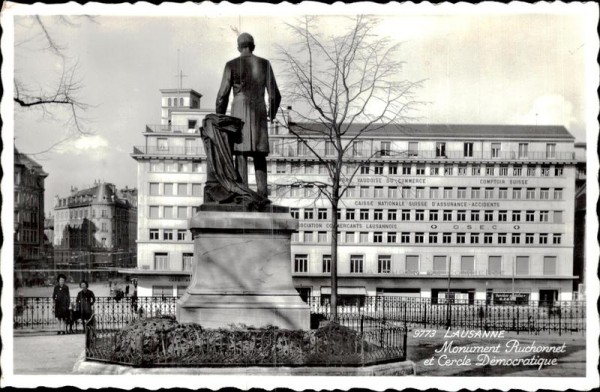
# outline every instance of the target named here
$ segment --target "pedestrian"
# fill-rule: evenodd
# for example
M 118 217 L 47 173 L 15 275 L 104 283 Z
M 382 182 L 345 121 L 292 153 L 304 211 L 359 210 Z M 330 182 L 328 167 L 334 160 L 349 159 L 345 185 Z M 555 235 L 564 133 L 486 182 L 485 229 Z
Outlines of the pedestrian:
M 125 290 L 125 296 L 128 296 L 129 294 L 130 287 L 129 284 L 127 284 Z
M 70 302 L 70 298 L 69 287 L 65 284 L 66 280 L 66 276 L 63 274 L 58 274 L 58 284 L 54 287 L 53 296 L 55 316 L 58 320 L 59 324 L 59 328 L 58 335 L 66 334 L 66 321 L 69 316 Z
M 80 313 L 84 328 L 84 332 L 86 331 L 88 326 L 93 326 L 94 322 L 93 317 L 93 306 L 95 302 L 95 296 L 93 292 L 88 289 L 88 281 L 82 280 L 80 284 L 81 291 L 78 293 L 76 301 L 77 307 Z

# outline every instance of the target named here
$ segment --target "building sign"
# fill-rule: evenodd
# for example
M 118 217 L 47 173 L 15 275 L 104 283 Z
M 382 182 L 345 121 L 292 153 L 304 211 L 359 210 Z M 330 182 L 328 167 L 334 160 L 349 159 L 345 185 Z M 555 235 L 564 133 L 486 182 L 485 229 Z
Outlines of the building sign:
M 456 232 L 472 232 L 490 231 L 507 232 L 521 232 L 522 226 L 518 224 L 489 224 L 467 223 L 462 224 L 444 223 L 433 223 L 421 222 L 427 226 L 418 227 L 414 222 L 410 222 L 412 227 L 417 227 L 412 230 L 426 230 Z M 405 222 L 348 222 L 338 221 L 338 230 L 401 230 L 406 230 L 407 227 Z M 330 230 L 333 225 L 329 222 L 321 222 L 299 221 L 299 230 Z
M 506 303 L 527 303 L 529 300 L 530 293 L 522 292 L 509 293 L 505 292 L 497 292 L 499 293 L 493 292 L 493 302 L 497 304 Z

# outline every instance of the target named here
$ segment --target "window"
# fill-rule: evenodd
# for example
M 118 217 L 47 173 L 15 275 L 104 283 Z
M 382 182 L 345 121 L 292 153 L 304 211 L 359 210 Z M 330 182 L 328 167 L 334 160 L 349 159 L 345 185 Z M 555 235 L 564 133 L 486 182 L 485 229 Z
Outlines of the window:
M 553 234 L 553 244 L 557 245 L 561 244 L 562 239 L 562 235 L 560 233 L 557 233 Z
M 513 188 L 512 195 L 512 199 L 515 200 L 520 200 L 521 198 L 522 193 L 522 189 L 520 188 Z
M 415 191 L 415 198 L 418 199 L 424 199 L 425 197 L 425 188 L 423 187 L 417 187 Z
M 425 166 L 423 165 L 417 165 L 416 170 L 416 175 L 425 175 Z
M 460 199 L 466 199 L 467 197 L 467 190 L 468 189 L 459 187 L 457 191 L 457 198 Z
M 349 186 L 346 191 L 347 197 L 350 198 L 356 198 L 357 196 L 357 190 L 355 186 Z
M 461 256 L 461 274 L 470 275 L 474 274 L 474 256 Z
M 368 198 L 369 196 L 369 187 L 367 186 L 360 186 L 360 198 Z
M 488 165 L 486 165 L 485 168 L 485 172 L 486 176 L 493 176 L 494 174 L 494 166 Z
M 555 171 L 554 175 L 557 176 L 562 176 L 564 172 L 564 170 L 563 166 L 555 166 Z
M 466 176 L 467 174 L 467 166 L 461 165 L 459 165 L 458 168 L 458 175 L 461 176 Z
M 526 191 L 526 200 L 534 200 L 535 198 L 535 188 L 527 188 Z
M 452 242 L 452 233 L 443 233 L 442 237 L 442 241 L 444 244 L 448 244 Z
M 556 158 L 556 144 L 552 143 L 547 143 L 546 146 L 546 158 Z
M 391 154 L 391 143 L 382 141 L 380 145 L 381 155 L 382 156 L 390 156 Z
M 193 253 L 183 253 L 182 256 L 182 267 L 183 271 L 190 271 L 192 270 L 193 258 Z
M 388 167 L 388 173 L 391 175 L 397 175 L 398 171 L 398 165 L 395 163 L 390 163 Z
M 346 243 L 354 243 L 355 241 L 355 233 L 353 232 L 346 232 Z
M 151 219 L 154 219 L 159 218 L 159 207 L 157 206 L 150 206 L 149 209 L 149 214 Z
M 355 210 L 353 209 L 346 209 L 346 215 L 345 213 L 346 219 L 347 220 L 354 220 L 355 218 Z
M 438 242 L 438 233 L 429 233 L 428 239 L 430 244 L 437 244 Z
M 402 168 L 402 174 L 405 175 L 411 175 L 412 169 L 412 167 L 410 166 L 404 165 Z
M 512 220 L 513 222 L 517 222 L 521 221 L 521 211 L 512 211 Z
M 178 219 L 187 219 L 187 207 L 183 206 L 179 206 L 178 208 L 177 206 L 177 215 Z
M 508 166 L 504 165 L 501 165 L 499 169 L 499 176 L 508 176 Z
M 493 242 L 493 233 L 484 233 L 484 244 L 492 244 Z
M 308 272 L 308 255 L 306 254 L 298 254 L 294 256 L 294 272 L 297 273 L 304 273 Z
M 519 143 L 518 148 L 518 158 L 527 158 L 528 156 L 528 143 Z
M 374 197 L 377 198 L 384 198 L 384 187 L 382 186 L 375 186 L 374 189 Z
M 314 210 L 312 209 L 304 209 L 304 219 L 306 220 L 310 220 L 314 219 Z
M 326 141 L 325 144 L 325 155 L 328 156 L 333 156 L 335 153 L 335 151 L 333 143 L 330 141 Z
M 466 210 L 460 210 L 458 211 L 457 212 L 457 221 L 466 221 Z
M 506 210 L 502 210 L 498 212 L 498 221 L 502 222 L 506 222 L 507 220 L 507 212 Z
M 409 221 L 410 219 L 410 210 L 402 210 L 401 215 L 401 220 L 404 221 Z
M 498 233 L 498 244 L 506 244 L 507 240 L 507 233 Z
M 419 272 L 419 260 L 418 256 L 414 255 L 407 255 L 406 258 L 406 267 L 405 269 L 406 273 L 413 274 L 418 274 Z
M 202 194 L 201 189 L 201 184 L 192 184 L 192 196 L 201 196 Z
M 369 174 L 370 170 L 370 165 L 368 164 L 364 164 L 360 166 L 360 174 Z
M 305 185 L 303 189 L 304 189 L 304 197 L 308 198 L 313 196 L 315 190 L 313 185 Z
M 328 216 L 327 209 L 318 209 L 317 212 L 317 219 L 320 220 L 324 220 L 328 219 Z
M 379 209 L 375 209 L 374 212 L 374 220 L 383 220 L 383 210 Z
M 444 169 L 444 176 L 452 176 L 453 174 L 453 167 L 451 166 L 445 166 Z
M 295 219 L 299 219 L 299 209 L 297 208 L 291 208 L 290 211 L 291 216 Z
M 429 196 L 432 199 L 438 199 L 439 197 L 439 188 L 435 187 L 431 187 L 430 189 Z
M 390 243 L 396 243 L 397 234 L 394 232 L 388 232 L 387 235 L 387 242 Z
M 408 145 L 408 156 L 410 157 L 414 157 L 418 155 L 418 142 L 409 142 Z
M 384 167 L 382 163 L 377 163 L 379 164 L 375 164 L 374 169 L 374 174 L 378 175 L 382 175 L 383 173 L 383 169 Z
M 501 143 L 492 143 L 491 146 L 491 157 L 494 158 L 499 158 L 500 156 L 501 147 Z
M 465 244 L 466 242 L 466 233 L 457 233 L 457 239 L 456 243 L 459 244 Z
M 398 197 L 398 188 L 395 186 L 392 186 L 388 187 L 388 198 L 393 199 L 397 199 Z
M 297 242 L 301 241 L 299 239 L 299 233 L 297 232 L 293 232 L 291 238 L 291 242 Z
M 451 187 L 444 187 L 443 191 L 443 195 L 444 199 L 449 199 L 453 198 L 453 188 Z
M 529 257 L 527 256 L 517 256 L 516 259 L 516 269 L 515 274 L 518 275 L 529 275 Z
M 499 192 L 498 197 L 500 199 L 508 199 L 508 188 L 499 188 Z
M 436 157 L 446 157 L 446 144 L 443 142 L 437 142 L 436 145 Z
M 467 142 L 469 143 L 464 143 L 463 148 L 464 157 L 473 157 L 473 143 L 471 142 Z
M 276 173 L 280 174 L 285 173 L 286 173 L 286 164 L 285 162 L 277 161 L 276 164 Z
M 174 195 L 174 184 L 172 183 L 165 183 L 164 186 L 164 195 L 166 196 L 170 196 Z
M 350 273 L 362 273 L 363 271 L 363 256 L 361 255 L 351 255 L 350 258 Z
M 521 236 L 520 233 L 512 233 L 511 238 L 511 243 L 514 244 L 520 244 L 520 240 Z
M 153 285 L 152 288 L 152 296 L 155 297 L 169 297 L 173 296 L 173 287 L 171 286 Z
M 383 241 L 383 233 L 381 232 L 374 232 L 373 237 L 373 242 L 376 243 L 382 243 Z
M 369 218 L 369 210 L 367 209 L 360 209 L 359 214 L 359 220 L 368 220 Z
M 534 166 L 529 166 L 531 167 L 527 167 L 527 176 L 529 176 L 531 177 L 536 175 L 536 167 Z
M 150 229 L 149 232 L 149 239 L 152 240 L 159 240 L 159 230 L 157 229 Z
M 379 255 L 378 258 L 378 273 L 390 273 L 391 271 L 391 256 L 389 255 Z
M 188 189 L 187 184 L 178 183 L 177 188 L 178 196 L 187 196 L 188 193 L 187 190 Z
M 471 189 L 471 199 L 480 199 L 481 195 L 481 189 L 476 187 Z
M 440 166 L 431 166 L 430 171 L 430 175 L 434 175 L 436 176 L 440 174 L 439 167 Z
M 323 231 L 319 231 L 317 235 L 317 242 L 322 243 L 326 243 L 327 241 L 327 232 Z
M 470 236 L 470 243 L 473 244 L 479 244 L 479 233 L 471 233 Z
M 154 253 L 154 269 L 157 270 L 169 270 L 169 266 L 168 253 Z
M 368 237 L 369 237 L 369 233 L 367 232 L 360 232 L 359 235 L 359 242 L 362 243 L 367 243 L 369 242 Z
M 548 234 L 544 233 L 540 233 L 539 236 L 539 244 L 547 244 L 548 242 Z
M 490 222 L 494 220 L 493 215 L 494 215 L 494 211 L 492 210 L 486 210 L 484 213 L 484 221 L 486 222 Z
M 434 256 L 433 261 L 433 272 L 439 274 L 446 273 L 447 269 L 447 263 L 446 256 Z
M 313 234 L 313 232 L 311 231 L 307 231 L 305 232 L 304 233 L 304 241 L 305 243 L 309 243 L 314 241 Z
M 562 211 L 554 211 L 553 218 L 553 223 L 563 223 L 563 215 Z
M 501 275 L 502 271 L 502 260 L 501 256 L 489 256 L 488 261 L 488 275 Z
M 430 210 L 429 213 L 429 220 L 432 221 L 437 221 L 438 219 L 438 210 Z
M 354 141 L 353 144 L 352 148 L 352 152 L 353 156 L 357 157 L 359 156 L 363 156 L 363 142 L 361 141 Z
M 540 222 L 549 222 L 549 211 L 540 211 Z
M 166 240 L 173 240 L 173 230 L 168 229 L 170 230 L 165 229 L 164 231 L 163 229 L 163 239 Z
M 479 176 L 480 174 L 480 170 L 481 170 L 479 166 L 473 166 L 471 169 L 471 175 L 474 176 Z
M 415 233 L 415 243 L 424 243 L 424 233 L 420 232 L 416 232 L 418 233 Z
M 423 221 L 424 219 L 424 210 L 416 210 L 415 213 L 415 220 L 418 221 Z
M 513 166 L 513 176 L 522 176 L 522 166 Z
M 298 142 L 297 147 L 297 155 L 300 156 L 304 156 L 308 155 L 309 151 L 308 147 L 305 143 L 301 142 Z
M 101 227 L 101 231 L 103 232 L 107 232 L 107 224 L 106 222 L 102 222 Z
M 395 221 L 397 218 L 397 211 L 395 210 L 388 210 L 387 217 L 388 220 L 391 221 Z
M 546 166 L 542 166 L 541 169 L 541 173 L 540 171 L 541 176 L 546 176 L 546 177 L 550 175 L 550 167 Z
M 554 190 L 553 199 L 556 200 L 562 200 L 563 196 L 563 189 L 561 188 L 555 188 Z
M 331 271 L 331 255 L 323 255 L 322 258 L 322 272 L 325 273 L 330 273 Z
M 406 232 L 402 232 L 400 238 L 400 242 L 405 244 L 410 242 L 410 233 Z
M 443 213 L 443 221 L 452 221 L 452 210 L 444 210 Z
M 175 211 L 174 212 L 175 207 L 166 206 L 164 207 L 163 208 L 164 214 L 163 214 L 165 219 L 173 219 Z
M 152 196 L 159 195 L 159 184 L 157 183 L 150 183 L 149 186 L 149 194 Z
M 158 151 L 168 151 L 168 139 L 166 138 L 158 138 L 157 141 L 157 147 Z
M 494 197 L 494 188 L 485 188 L 485 199 L 493 199 Z
M 534 233 L 526 233 L 525 239 L 525 243 L 528 244 L 533 244 L 534 242 Z

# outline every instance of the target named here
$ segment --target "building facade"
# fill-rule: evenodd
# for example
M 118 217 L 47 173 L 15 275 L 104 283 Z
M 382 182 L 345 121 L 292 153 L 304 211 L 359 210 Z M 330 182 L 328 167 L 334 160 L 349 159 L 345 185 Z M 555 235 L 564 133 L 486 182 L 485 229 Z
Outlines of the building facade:
M 48 175 L 38 163 L 28 156 L 19 152 L 15 148 L 14 153 L 14 263 L 16 279 L 22 280 L 32 276 L 32 271 L 46 268 L 46 256 L 44 252 L 44 202 L 45 180 Z
M 443 301 L 448 297 L 461 300 L 490 299 L 494 301 L 571 300 L 573 293 L 573 230 L 575 179 L 574 139 L 564 127 L 540 126 L 441 125 L 405 125 L 400 129 L 389 127 L 371 131 L 353 140 L 352 129 L 345 137 L 352 144 L 344 166 L 344 178 L 350 178 L 356 172 L 338 211 L 338 253 L 339 295 L 352 301 L 366 295 L 386 295 L 420 297 Z M 188 284 L 194 245 L 186 224 L 201 202 L 206 169 L 198 127 L 209 110 L 180 106 L 165 109 L 165 101 L 184 98 L 184 104 L 201 95 L 192 90 L 162 90 L 163 125 L 146 127 L 145 145 L 135 147 L 132 156 L 138 163 L 139 211 L 137 269 L 122 272 L 138 276 L 139 295 L 180 295 Z M 270 153 L 268 160 L 270 199 L 276 204 L 290 207 L 291 214 L 300 221 L 300 230 L 292 239 L 292 256 L 290 267 L 297 289 L 304 295 L 330 296 L 330 273 L 331 208 L 314 185 L 328 182 L 327 170 L 307 147 L 275 124 L 270 130 Z M 319 138 L 308 142 L 325 160 L 333 154 L 333 147 Z
M 69 197 L 55 197 L 53 242 L 54 248 L 54 260 L 57 269 L 69 271 L 72 278 L 77 280 L 85 278 L 95 280 L 104 279 L 116 274 L 117 268 L 136 266 L 137 207 L 137 190 L 128 188 L 118 190 L 113 184 L 97 181 L 92 187 L 81 190 L 72 187 Z

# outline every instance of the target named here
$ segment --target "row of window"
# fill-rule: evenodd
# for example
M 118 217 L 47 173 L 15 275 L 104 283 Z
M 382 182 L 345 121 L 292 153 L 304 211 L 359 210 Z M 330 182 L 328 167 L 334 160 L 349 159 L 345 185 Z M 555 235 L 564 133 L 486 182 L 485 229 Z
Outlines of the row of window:
M 478 210 L 415 210 L 405 209 L 401 210 L 391 209 L 346 209 L 338 211 L 338 220 L 381 221 L 398 221 L 461 222 L 518 222 L 541 223 L 563 223 L 563 211 L 559 210 L 554 211 L 544 210 L 528 210 L 524 211 L 516 210 L 486 210 L 482 211 Z M 290 212 L 293 218 L 308 220 L 329 220 L 328 208 L 304 208 L 302 215 L 299 208 L 291 208 Z
M 460 275 L 503 275 L 512 274 L 521 276 L 530 274 L 530 256 L 515 256 L 514 265 L 503 269 L 503 256 L 488 256 L 486 269 L 481 269 L 483 261 L 476 263 L 475 256 L 467 255 L 460 258 Z M 405 255 L 403 264 L 401 260 L 397 260 L 399 265 L 393 264 L 391 255 L 377 255 L 377 273 L 384 274 L 396 273 L 401 274 L 412 274 L 416 275 L 421 273 L 438 274 L 448 274 L 449 262 L 448 256 L 433 256 L 432 270 L 424 271 L 418 255 Z M 295 254 L 293 258 L 293 273 L 309 273 L 309 254 Z M 365 270 L 365 255 L 350 255 L 348 260 L 350 273 L 372 273 Z M 542 271 L 543 275 L 557 275 L 557 256 L 543 256 L 543 264 Z M 331 273 L 331 255 L 322 255 L 321 270 L 311 272 Z
M 185 206 L 149 206 L 149 219 L 189 219 L 192 215 L 194 211 L 197 207 Z
M 338 243 L 347 244 L 359 244 L 382 243 L 393 244 L 397 243 L 406 244 L 483 244 L 490 245 L 495 244 L 499 245 L 510 244 L 516 245 L 521 244 L 536 244 L 545 245 L 549 244 L 558 245 L 562 244 L 562 233 L 556 233 L 460 233 L 444 232 L 445 233 L 434 232 L 357 232 L 347 231 L 338 233 Z M 297 233 L 292 233 L 292 242 L 299 243 L 321 243 L 325 244 L 330 242 L 330 233 L 325 231 L 302 231 Z
M 169 172 L 174 173 L 178 172 L 187 173 L 204 173 L 203 164 L 200 162 L 189 162 L 169 161 L 165 161 L 162 160 L 158 161 L 150 161 L 149 166 L 149 172 Z
M 38 229 L 34 230 L 29 230 L 27 229 L 21 228 L 15 232 L 15 242 L 35 243 L 39 243 L 39 234 Z
M 406 186 L 402 187 L 394 186 L 349 186 L 342 197 L 349 198 L 368 198 L 391 199 L 431 199 L 435 200 L 444 199 L 516 200 L 563 200 L 563 188 L 523 188 L 465 187 L 414 187 Z M 283 185 L 275 185 L 275 196 L 298 198 L 315 196 L 319 190 L 313 186 Z
M 97 216 L 103 218 L 110 218 L 109 209 L 103 209 L 99 210 L 87 207 L 85 208 L 74 209 L 64 210 L 60 210 L 55 212 L 55 216 L 57 220 L 78 219 L 88 218 L 89 217 L 94 218 Z
M 202 184 L 198 183 L 167 183 L 149 182 L 148 193 L 151 196 L 202 196 Z
M 149 229 L 149 240 L 154 241 L 164 240 L 165 241 L 175 241 L 173 240 L 182 241 L 188 241 L 188 230 L 184 229 L 163 229 L 162 232 L 162 239 L 160 235 L 162 231 L 158 229 Z
M 169 253 L 165 252 L 155 252 L 154 255 L 154 270 L 174 270 L 171 264 Z M 191 271 L 192 267 L 193 259 L 193 253 L 182 253 L 181 265 L 182 271 Z

